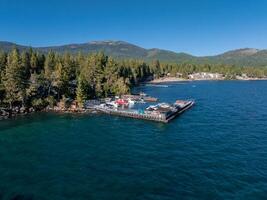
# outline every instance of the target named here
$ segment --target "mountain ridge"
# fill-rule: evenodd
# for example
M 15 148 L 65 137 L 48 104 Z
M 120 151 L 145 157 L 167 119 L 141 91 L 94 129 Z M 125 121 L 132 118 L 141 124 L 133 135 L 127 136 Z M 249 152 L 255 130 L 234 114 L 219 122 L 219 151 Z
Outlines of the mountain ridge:
M 106 54 L 120 59 L 139 59 L 147 61 L 150 61 L 158 59 L 162 62 L 179 63 L 206 64 L 222 64 L 242 66 L 267 66 L 267 50 L 263 50 L 252 48 L 244 48 L 227 51 L 221 54 L 216 55 L 212 56 L 196 56 L 183 52 L 178 53 L 173 51 L 156 48 L 147 49 L 134 44 L 129 43 L 124 41 L 104 40 L 102 41 L 92 41 L 85 43 L 76 43 L 61 45 L 42 47 L 33 47 L 22 45 L 16 43 L 5 41 L 0 41 L 0 51 L 11 51 L 11 49 L 15 47 L 22 51 L 26 50 L 31 48 L 42 53 L 46 53 L 52 50 L 59 53 L 69 52 L 74 54 L 79 52 L 86 53 L 90 53 L 102 51 Z

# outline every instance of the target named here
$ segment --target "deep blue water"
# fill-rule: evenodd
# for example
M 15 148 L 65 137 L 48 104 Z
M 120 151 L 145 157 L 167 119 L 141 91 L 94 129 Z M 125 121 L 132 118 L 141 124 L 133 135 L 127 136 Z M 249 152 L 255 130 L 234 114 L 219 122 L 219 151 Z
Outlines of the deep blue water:
M 61 115 L 40 113 L 25 117 L 0 122 L 0 199 L 45 199 L 49 200 L 60 199 L 125 200 L 142 199 L 146 200 L 211 199 L 267 199 L 267 81 L 221 81 L 201 82 L 175 83 L 166 88 L 145 86 L 136 89 L 158 97 L 163 101 L 173 102 L 177 99 L 186 99 L 191 98 L 196 100 L 197 105 L 167 125 L 153 122 L 101 115 Z

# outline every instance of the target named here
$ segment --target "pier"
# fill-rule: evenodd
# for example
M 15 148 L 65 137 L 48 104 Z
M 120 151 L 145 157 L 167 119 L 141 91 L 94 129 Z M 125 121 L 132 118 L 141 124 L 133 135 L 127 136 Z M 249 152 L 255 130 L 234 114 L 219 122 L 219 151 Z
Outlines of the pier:
M 143 112 L 143 113 L 137 110 L 116 109 L 108 108 L 103 108 L 99 107 L 95 109 L 98 111 L 107 114 L 118 116 L 127 117 L 131 118 L 140 119 L 158 122 L 167 123 L 168 123 L 175 118 L 184 112 L 192 107 L 195 103 L 194 101 L 182 101 L 182 106 L 177 104 L 174 104 L 172 108 L 167 112 L 166 110 L 166 113 L 160 112 L 156 114 L 152 112 L 146 111 L 148 112 Z

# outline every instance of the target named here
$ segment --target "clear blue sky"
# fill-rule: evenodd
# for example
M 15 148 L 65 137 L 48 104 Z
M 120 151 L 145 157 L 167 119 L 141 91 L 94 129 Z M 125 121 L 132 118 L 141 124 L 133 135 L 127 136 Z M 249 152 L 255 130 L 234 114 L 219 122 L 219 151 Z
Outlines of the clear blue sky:
M 69 43 L 81 43 L 96 40 L 105 40 L 107 39 L 128 41 L 146 48 L 151 48 L 155 47 L 179 52 L 183 51 L 196 55 L 211 55 L 223 52 L 227 50 L 246 47 L 262 48 L 267 48 L 267 0 L 149 0 L 104 0 L 100 1 L 80 0 L 0 0 L 0 40 L 16 42 L 24 45 L 39 46 L 57 45 Z

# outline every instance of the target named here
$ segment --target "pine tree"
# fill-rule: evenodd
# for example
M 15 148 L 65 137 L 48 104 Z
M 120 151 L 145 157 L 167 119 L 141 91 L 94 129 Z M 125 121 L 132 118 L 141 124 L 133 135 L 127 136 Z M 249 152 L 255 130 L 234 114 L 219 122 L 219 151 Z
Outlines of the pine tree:
M 3 80 L 5 72 L 6 64 L 7 60 L 7 56 L 6 53 L 2 52 L 1 54 L 0 52 L 0 105 L 4 99 L 5 91 L 4 85 L 3 84 Z
M 60 95 L 63 94 L 67 97 L 68 97 L 72 96 L 70 86 L 70 81 L 74 79 L 75 77 L 74 67 L 74 63 L 69 54 L 65 54 L 63 58 L 56 61 L 56 64 L 54 73 L 55 77 L 54 84 L 58 89 Z
M 78 105 L 81 109 L 84 105 L 84 103 L 87 98 L 87 84 L 82 75 L 80 75 L 78 79 L 78 83 L 76 93 L 76 99 L 78 103 Z
M 13 104 L 15 102 L 21 102 L 23 106 L 24 104 L 25 97 L 26 95 L 26 91 L 23 66 L 22 67 L 19 53 L 17 49 L 14 49 L 8 56 L 6 70 L 5 68 L 4 84 L 5 90 L 9 92 L 6 92 L 6 100 L 9 104 L 11 108 Z
M 113 94 L 117 95 L 121 95 L 129 93 L 130 87 L 129 89 L 129 85 L 128 87 L 129 80 L 124 80 L 122 77 L 115 81 L 112 87 L 112 90 Z
M 2 82 L 2 77 L 4 76 L 4 72 L 6 67 L 7 57 L 6 53 L 2 52 L 0 54 L 0 85 Z
M 31 55 L 30 60 L 30 64 L 32 73 L 37 73 L 38 71 L 38 57 L 36 52 L 33 52 Z
M 118 65 L 113 59 L 109 58 L 106 64 L 106 66 L 103 73 L 104 78 L 103 83 L 103 87 L 102 89 L 105 97 L 112 95 L 114 95 L 112 91 L 112 89 L 113 85 L 118 78 L 119 76 L 119 70 Z
M 48 90 L 47 92 L 49 97 L 51 95 L 51 91 L 56 78 L 54 72 L 56 63 L 55 58 L 55 53 L 50 51 L 45 58 L 44 67 L 44 77 L 46 80 L 48 88 Z
M 54 79 L 52 85 L 56 88 L 57 92 L 57 96 L 58 100 L 60 99 L 63 85 L 62 76 L 63 78 L 62 72 L 63 74 L 63 66 L 60 60 L 57 60 L 55 68 L 55 71 L 53 73 Z
M 155 78 L 159 78 L 161 75 L 161 66 L 159 60 L 155 60 L 157 61 L 153 61 L 152 66 L 153 73 Z
M 63 60 L 64 71 L 65 75 L 65 79 L 70 80 L 72 80 L 76 78 L 76 73 L 75 64 L 74 60 L 69 53 L 66 53 L 65 55 L 64 53 Z
M 31 74 L 30 70 L 31 66 L 30 61 L 30 56 L 28 52 L 23 52 L 21 56 L 21 66 L 23 70 L 23 77 L 25 80 L 25 82 L 28 81 L 29 77 L 30 79 Z
M 55 68 L 55 56 L 54 52 L 51 52 L 51 51 L 47 54 L 44 65 L 45 79 L 46 77 L 49 81 L 51 78 L 52 73 Z

